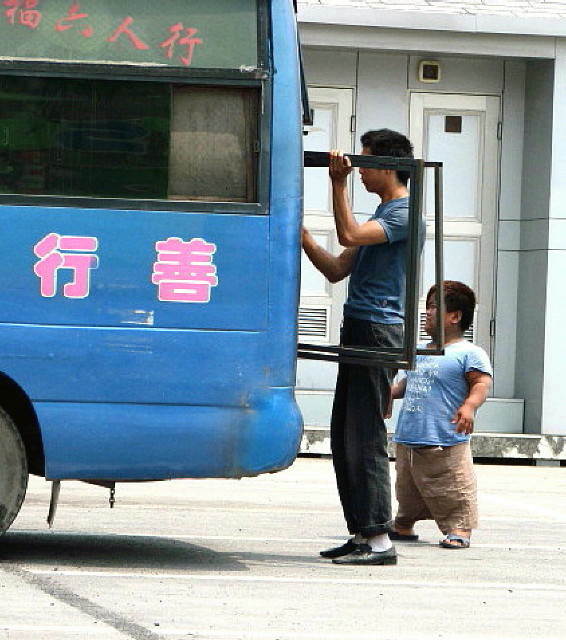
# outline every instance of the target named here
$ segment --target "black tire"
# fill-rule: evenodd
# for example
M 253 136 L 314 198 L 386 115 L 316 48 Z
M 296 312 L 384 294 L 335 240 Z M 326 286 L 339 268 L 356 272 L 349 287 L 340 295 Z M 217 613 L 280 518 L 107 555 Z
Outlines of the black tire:
M 25 448 L 19 432 L 10 417 L 0 409 L 0 536 L 9 528 L 19 511 L 24 499 L 28 482 L 28 468 Z

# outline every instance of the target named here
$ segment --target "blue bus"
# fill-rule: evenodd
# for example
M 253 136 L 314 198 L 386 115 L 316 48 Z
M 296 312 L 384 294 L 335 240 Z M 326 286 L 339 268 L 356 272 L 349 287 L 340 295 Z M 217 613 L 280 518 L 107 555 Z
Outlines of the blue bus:
M 101 484 L 179 478 L 251 476 L 288 467 L 297 455 L 303 424 L 294 399 L 302 182 L 302 126 L 300 68 L 292 0 L 125 0 L 39 1 L 33 7 L 16 2 L 4 7 L 0 21 L 0 424 L 0 534 L 9 527 L 22 505 L 29 473 L 54 481 L 77 479 Z

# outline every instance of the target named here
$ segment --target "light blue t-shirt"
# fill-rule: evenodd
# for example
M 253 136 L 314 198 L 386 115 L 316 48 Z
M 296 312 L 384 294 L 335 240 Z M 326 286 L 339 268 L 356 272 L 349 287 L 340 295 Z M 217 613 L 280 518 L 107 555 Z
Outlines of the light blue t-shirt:
M 451 446 L 469 440 L 469 435 L 455 432 L 455 424 L 450 423 L 455 412 L 468 394 L 468 385 L 464 374 L 473 371 L 478 371 L 492 376 L 492 368 L 488 357 L 483 349 L 464 339 L 445 347 L 445 356 L 417 355 L 415 370 L 406 372 L 407 380 L 405 394 L 393 440 L 408 446 L 430 445 Z M 425 348 L 426 344 L 422 343 L 418 348 Z
M 377 323 L 398 324 L 403 322 L 404 310 L 406 247 L 407 243 L 409 212 L 408 208 L 409 198 L 405 197 L 379 204 L 375 214 L 369 219 L 379 221 L 387 238 L 387 243 L 360 246 L 355 257 L 348 287 L 348 295 L 344 308 L 344 315 Z

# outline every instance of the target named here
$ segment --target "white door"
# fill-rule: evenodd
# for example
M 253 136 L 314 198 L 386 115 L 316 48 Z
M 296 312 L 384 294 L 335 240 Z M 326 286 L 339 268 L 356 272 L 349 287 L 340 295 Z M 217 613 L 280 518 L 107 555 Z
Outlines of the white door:
M 443 162 L 444 220 L 444 279 L 463 281 L 475 291 L 478 302 L 474 324 L 468 336 L 490 353 L 492 345 L 492 330 L 495 252 L 495 223 L 497 218 L 499 150 L 498 129 L 500 104 L 498 97 L 420 93 L 412 93 L 410 105 L 410 136 L 415 148 L 415 156 L 426 160 Z M 425 244 L 421 298 L 421 328 L 424 317 L 424 296 L 434 280 L 434 246 L 433 241 L 434 191 L 431 171 L 426 183 L 424 204 L 427 217 L 427 240 Z
M 347 283 L 330 284 L 319 271 L 315 269 L 303 252 L 301 268 L 301 293 L 299 315 L 299 341 L 322 344 L 338 344 L 342 312 Z M 308 134 L 304 138 L 304 150 L 327 152 L 332 149 L 341 149 L 345 152 L 353 152 L 351 127 L 353 108 L 353 89 L 317 88 L 310 87 L 309 92 L 309 102 L 314 115 L 313 126 L 307 128 Z M 332 253 L 337 254 L 342 250 L 337 240 L 333 215 L 330 184 L 327 168 L 306 168 L 304 174 L 304 225 L 311 232 L 318 243 Z M 303 389 L 320 389 L 333 390 L 335 381 L 335 367 L 326 363 L 301 360 L 298 365 L 297 386 Z

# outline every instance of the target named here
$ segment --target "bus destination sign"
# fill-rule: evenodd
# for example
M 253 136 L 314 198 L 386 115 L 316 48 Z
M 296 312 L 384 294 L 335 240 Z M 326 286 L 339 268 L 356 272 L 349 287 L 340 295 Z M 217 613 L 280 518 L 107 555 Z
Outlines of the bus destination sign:
M 0 19 L 0 61 L 19 60 L 31 60 L 55 62 L 71 62 L 207 69 L 252 69 L 258 66 L 258 31 L 257 0 L 161 0 L 157 2 L 151 0 L 0 0 L 2 12 Z

